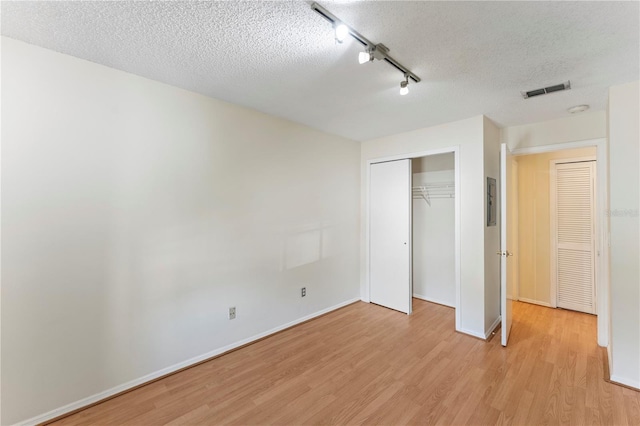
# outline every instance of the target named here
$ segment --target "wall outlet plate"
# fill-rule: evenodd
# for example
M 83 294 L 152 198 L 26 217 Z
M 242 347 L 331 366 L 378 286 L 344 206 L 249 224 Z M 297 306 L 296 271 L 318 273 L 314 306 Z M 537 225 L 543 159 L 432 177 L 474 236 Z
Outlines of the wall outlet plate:
M 228 317 L 231 321 L 232 320 L 236 318 L 236 307 L 230 307 L 229 310 Z
M 301 290 L 301 297 L 305 297 L 306 295 L 306 287 L 302 287 Z

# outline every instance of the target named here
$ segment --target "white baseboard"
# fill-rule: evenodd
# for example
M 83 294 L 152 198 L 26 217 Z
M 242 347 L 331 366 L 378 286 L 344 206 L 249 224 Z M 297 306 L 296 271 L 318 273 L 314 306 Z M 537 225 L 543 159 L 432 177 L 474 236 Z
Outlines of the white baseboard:
M 203 361 L 239 347 L 250 343 L 324 314 L 361 300 L 358 298 L 354 298 L 282 325 L 264 332 L 184 361 L 154 372 L 104 391 L 48 412 L 20 422 L 15 425 L 26 426 L 34 426 L 87 406 L 119 393 L 143 384 L 176 371 Z
M 551 304 L 547 303 L 549 302 L 538 301 L 533 299 L 523 298 L 522 297 L 518 299 L 519 301 L 538 305 L 552 308 Z
M 470 330 L 464 329 L 465 328 L 460 328 L 455 330 L 459 332 L 465 334 L 484 340 L 486 340 L 486 338 L 483 333 L 478 332 Z
M 413 297 L 416 298 L 429 302 L 445 306 L 453 308 L 455 308 L 456 307 L 452 304 L 438 300 L 421 295 L 416 293 L 413 293 Z
M 612 374 L 611 376 L 610 374 L 610 381 L 614 383 L 620 384 L 625 386 L 633 388 L 640 391 L 640 381 L 638 381 L 618 376 Z
M 485 339 L 488 339 L 491 335 L 492 333 L 500 323 L 501 321 L 501 316 L 498 316 L 497 318 L 491 326 L 485 332 Z
M 501 316 L 499 316 L 489 328 L 489 330 L 483 333 L 465 329 L 461 328 L 455 330 L 461 333 L 467 334 L 471 336 L 476 337 L 483 340 L 487 340 L 491 334 L 491 333 L 498 325 L 501 321 Z

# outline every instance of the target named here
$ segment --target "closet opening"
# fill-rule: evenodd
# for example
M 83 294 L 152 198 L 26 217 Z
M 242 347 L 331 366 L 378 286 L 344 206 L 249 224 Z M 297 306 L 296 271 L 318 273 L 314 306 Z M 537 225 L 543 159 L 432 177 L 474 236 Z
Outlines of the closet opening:
M 460 177 L 458 147 L 442 149 L 368 161 L 368 181 L 366 249 L 366 279 L 369 302 L 411 315 L 415 298 L 454 308 L 456 331 L 460 325 L 459 299 L 460 295 L 460 208 L 459 185 Z
M 446 153 L 412 159 L 412 202 L 413 227 L 412 231 L 413 249 L 412 257 L 413 263 L 413 297 L 446 306 L 455 308 L 455 165 L 453 153 Z

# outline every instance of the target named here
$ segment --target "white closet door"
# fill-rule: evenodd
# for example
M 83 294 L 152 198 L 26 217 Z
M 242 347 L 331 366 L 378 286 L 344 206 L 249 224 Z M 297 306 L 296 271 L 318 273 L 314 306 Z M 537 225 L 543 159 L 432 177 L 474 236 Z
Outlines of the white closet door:
M 555 172 L 555 197 L 552 201 L 555 205 L 555 263 L 555 274 L 557 294 L 557 306 L 563 308 L 596 314 L 595 296 L 595 161 L 587 162 L 557 164 Z
M 409 314 L 411 313 L 412 290 L 411 273 L 411 210 L 412 204 L 411 169 L 411 160 L 402 160 L 371 164 L 370 173 L 370 302 Z

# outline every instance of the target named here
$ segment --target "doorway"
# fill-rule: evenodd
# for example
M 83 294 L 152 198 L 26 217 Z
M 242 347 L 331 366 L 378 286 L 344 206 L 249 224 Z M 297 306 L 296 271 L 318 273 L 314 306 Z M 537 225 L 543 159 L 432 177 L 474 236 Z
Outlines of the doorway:
M 509 180 L 517 186 L 516 195 L 510 197 L 507 203 L 515 218 L 509 224 L 508 235 L 516 234 L 515 246 L 511 246 L 515 280 L 513 300 L 535 304 L 553 308 L 559 307 L 597 315 L 598 341 L 599 346 L 606 346 L 608 339 L 606 328 L 608 317 L 605 300 L 608 296 L 605 277 L 607 261 L 604 251 L 606 225 L 604 215 L 606 181 L 605 140 L 595 140 L 518 151 L 514 152 L 513 163 L 517 165 L 517 175 Z
M 557 307 L 557 303 L 558 253 L 557 242 L 558 226 L 564 225 L 566 229 L 560 231 L 561 237 L 566 234 L 572 234 L 560 240 L 575 240 L 583 235 L 573 235 L 583 230 L 583 205 L 565 205 L 576 200 L 571 193 L 591 183 L 591 175 L 585 183 L 583 175 L 565 178 L 558 194 L 557 165 L 584 164 L 577 162 L 586 159 L 595 162 L 595 147 L 584 148 L 518 156 L 513 158 L 517 165 L 517 199 L 513 200 L 517 218 L 517 266 L 519 279 L 516 284 L 518 300 L 550 307 Z M 590 238 L 595 225 L 591 214 L 587 225 Z M 563 206 L 561 224 L 557 219 L 557 210 L 558 206 Z M 562 269 L 560 272 L 563 276 L 567 271 Z M 561 249 L 560 257 L 564 256 Z

